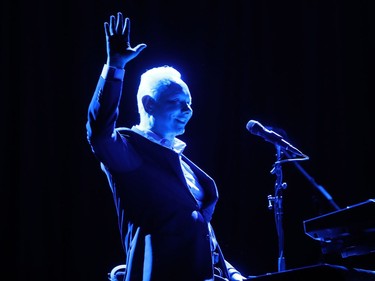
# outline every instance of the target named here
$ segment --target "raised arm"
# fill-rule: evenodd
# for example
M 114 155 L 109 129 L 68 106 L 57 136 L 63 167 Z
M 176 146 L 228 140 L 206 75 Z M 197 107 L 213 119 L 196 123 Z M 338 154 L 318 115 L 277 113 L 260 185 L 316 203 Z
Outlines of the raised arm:
M 127 157 L 118 157 L 120 151 L 127 151 L 128 147 L 122 138 L 115 132 L 116 124 L 120 110 L 119 107 L 122 94 L 123 81 L 125 73 L 125 65 L 139 54 L 146 46 L 146 44 L 139 44 L 133 49 L 130 44 L 130 20 L 126 18 L 119 12 L 116 17 L 112 15 L 109 21 L 104 23 L 106 40 L 107 60 L 104 66 L 89 106 L 88 111 L 88 119 L 86 124 L 87 132 L 87 138 L 95 155 L 107 166 L 112 167 L 120 167 L 123 169 L 130 169 L 135 162 L 131 153 L 127 153 Z

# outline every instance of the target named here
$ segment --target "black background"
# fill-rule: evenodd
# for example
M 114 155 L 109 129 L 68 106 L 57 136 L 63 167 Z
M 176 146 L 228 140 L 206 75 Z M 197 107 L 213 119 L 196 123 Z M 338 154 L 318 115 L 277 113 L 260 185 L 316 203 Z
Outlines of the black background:
M 276 159 L 276 147 L 247 132 L 246 125 L 250 119 L 287 133 L 288 141 L 309 156 L 309 161 L 298 162 L 313 180 L 325 188 L 341 208 L 374 198 L 372 162 L 374 158 L 372 135 L 374 114 L 372 101 L 374 90 L 375 5 L 373 1 L 274 1 L 246 0 L 222 1 L 194 0 L 188 1 L 146 0 L 57 1 L 3 1 L 1 16 L 1 75 L 2 87 L 1 118 L 3 135 L 2 156 L 2 237 L 5 271 L 13 276 L 12 280 L 107 280 L 106 273 L 123 260 L 113 202 L 106 180 L 88 146 L 85 127 L 87 108 L 106 57 L 103 23 L 119 10 L 131 19 L 131 44 L 145 43 L 149 46 L 127 67 L 124 95 L 119 125 L 129 126 L 137 122 L 135 96 L 140 74 L 153 66 L 168 64 L 180 70 L 192 93 L 194 115 L 181 139 L 189 144 L 184 153 L 216 180 L 220 196 L 213 223 L 226 258 L 246 275 L 258 275 L 277 271 L 278 242 L 273 211 L 268 210 L 267 195 L 273 194 L 276 177 L 270 172 Z M 283 194 L 285 247 L 286 267 L 292 269 L 322 262 L 320 244 L 304 234 L 303 221 L 333 211 L 332 207 L 293 163 L 284 163 L 282 167 L 283 179 L 288 185 Z M 352 262 L 363 268 L 374 262 L 371 256 Z M 331 261 L 345 264 L 348 260 Z

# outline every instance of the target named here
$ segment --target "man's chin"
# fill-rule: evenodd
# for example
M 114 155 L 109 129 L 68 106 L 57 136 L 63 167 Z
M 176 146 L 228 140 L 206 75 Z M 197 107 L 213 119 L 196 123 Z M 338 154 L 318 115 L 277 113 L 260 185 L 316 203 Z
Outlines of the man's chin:
M 177 130 L 176 136 L 184 134 L 185 130 L 186 129 L 182 129 L 178 131 Z

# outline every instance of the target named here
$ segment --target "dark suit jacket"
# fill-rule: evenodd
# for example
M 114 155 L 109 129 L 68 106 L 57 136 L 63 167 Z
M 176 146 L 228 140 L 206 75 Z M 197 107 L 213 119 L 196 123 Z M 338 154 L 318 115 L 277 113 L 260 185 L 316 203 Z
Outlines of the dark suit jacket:
M 218 197 L 215 181 L 182 154 L 181 158 L 189 165 L 196 175 L 205 192 L 205 200 L 201 209 L 189 190 L 180 165 L 179 156 L 176 152 L 155 143 L 127 128 L 115 129 L 118 115 L 118 107 L 121 98 L 122 80 L 105 80 L 100 77 L 88 111 L 87 134 L 90 145 L 109 181 L 117 211 L 120 233 L 126 256 L 126 271 L 124 280 L 129 281 L 147 280 L 166 281 L 173 280 L 202 281 L 213 277 L 213 268 L 208 226 L 212 217 Z

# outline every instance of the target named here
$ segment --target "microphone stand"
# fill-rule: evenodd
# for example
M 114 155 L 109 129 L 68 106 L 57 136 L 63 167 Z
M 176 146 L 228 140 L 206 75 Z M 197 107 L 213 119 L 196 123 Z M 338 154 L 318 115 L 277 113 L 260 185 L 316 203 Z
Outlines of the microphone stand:
M 340 210 L 340 208 L 334 201 L 330 195 L 322 186 L 318 185 L 315 181 L 296 161 L 302 161 L 310 159 L 307 155 L 303 158 L 292 158 L 287 151 L 281 149 L 281 146 L 275 145 L 277 152 L 276 154 L 277 158 L 270 173 L 276 175 L 275 190 L 274 196 L 268 194 L 268 209 L 274 210 L 274 214 L 277 234 L 278 236 L 278 271 L 281 272 L 286 269 L 286 263 L 284 255 L 284 241 L 283 218 L 284 213 L 283 208 L 283 192 L 287 187 L 287 183 L 283 182 L 283 177 L 282 168 L 281 164 L 287 162 L 293 162 L 296 166 L 302 173 L 310 182 L 313 186 L 317 188 L 336 210 Z M 288 159 L 281 160 L 284 153 L 288 158 Z
M 278 237 L 278 248 L 279 252 L 278 263 L 278 271 L 280 272 L 285 270 L 284 244 L 284 240 L 283 221 L 282 223 L 283 216 L 283 212 L 282 199 L 283 201 L 282 191 L 287 188 L 287 184 L 282 182 L 283 177 L 281 163 L 281 154 L 282 154 L 280 146 L 276 146 L 277 152 L 277 159 L 270 174 L 276 174 L 275 192 L 274 196 L 268 195 L 268 206 L 269 210 L 274 209 L 274 213 L 277 233 Z
M 326 199 L 336 211 L 341 209 L 335 202 L 332 197 L 324 187 L 316 183 L 316 182 L 313 177 L 310 176 L 298 163 L 294 162 L 294 164 L 307 179 Z M 290 157 L 290 156 L 286 151 L 285 154 L 288 156 L 286 157 Z

